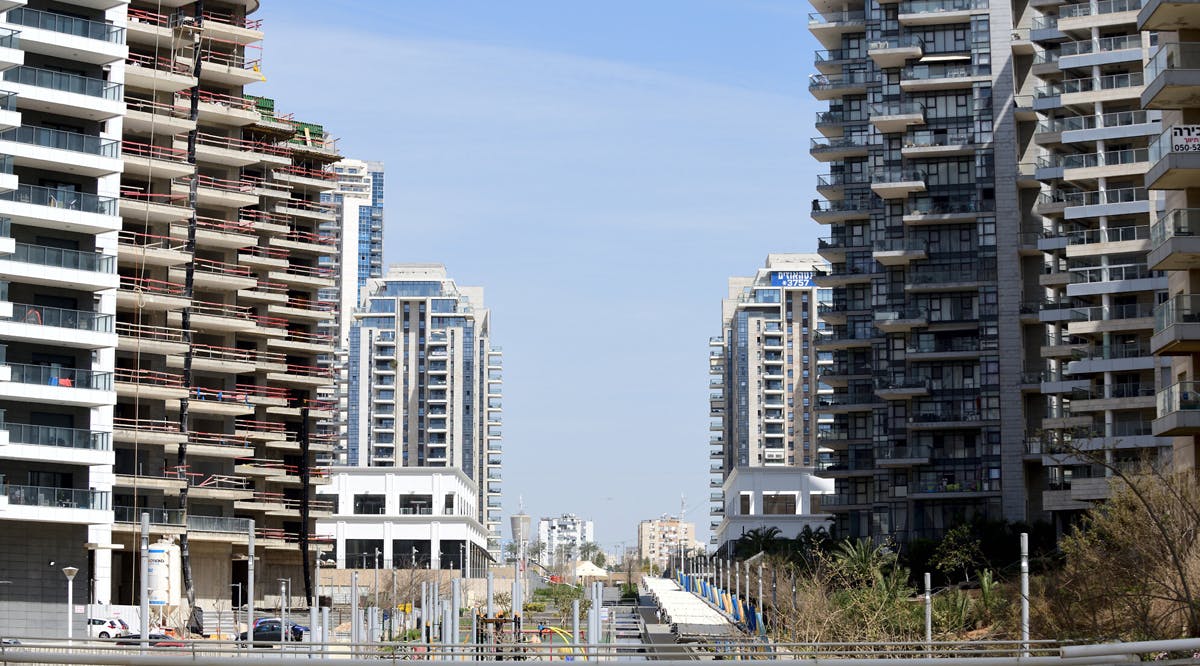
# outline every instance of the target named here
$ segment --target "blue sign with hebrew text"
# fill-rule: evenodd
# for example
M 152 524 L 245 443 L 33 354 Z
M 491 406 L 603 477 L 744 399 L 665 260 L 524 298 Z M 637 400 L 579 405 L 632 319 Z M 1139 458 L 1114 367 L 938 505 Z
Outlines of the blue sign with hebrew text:
M 809 271 L 779 271 L 771 273 L 771 285 L 794 288 L 812 287 L 813 272 Z

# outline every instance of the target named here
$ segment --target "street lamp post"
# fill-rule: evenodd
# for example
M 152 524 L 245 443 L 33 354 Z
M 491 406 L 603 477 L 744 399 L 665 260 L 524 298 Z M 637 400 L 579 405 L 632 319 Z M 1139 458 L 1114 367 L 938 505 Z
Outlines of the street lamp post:
M 374 605 L 377 610 L 379 607 L 379 586 L 378 584 L 379 560 L 381 552 L 377 547 L 374 550 L 373 564 L 374 572 Z
M 280 585 L 280 614 L 281 636 L 281 642 L 287 642 L 287 635 L 289 631 L 287 624 L 287 610 L 286 591 L 291 582 L 291 578 L 277 578 Z
M 242 605 L 242 583 L 232 583 L 231 587 L 236 588 L 237 592 L 237 604 L 234 610 L 235 618 L 235 633 L 240 633 L 240 609 Z
M 67 622 L 66 629 L 69 643 L 73 637 L 73 580 L 79 569 L 70 565 L 61 569 L 68 581 L 67 590 Z

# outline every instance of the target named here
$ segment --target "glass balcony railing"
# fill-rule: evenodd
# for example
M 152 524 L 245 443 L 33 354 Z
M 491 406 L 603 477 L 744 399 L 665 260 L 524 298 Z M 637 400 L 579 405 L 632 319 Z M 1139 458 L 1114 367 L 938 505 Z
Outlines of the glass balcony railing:
M 904 148 L 912 148 L 967 145 L 975 143 L 974 134 L 969 131 L 948 131 L 918 130 L 909 133 L 905 138 Z
M 1129 72 L 1096 77 L 1070 79 L 1038 87 L 1034 90 L 1036 96 L 1042 98 L 1051 97 L 1068 94 L 1135 87 L 1143 85 L 1144 79 L 1142 72 Z M 1147 68 L 1147 77 L 1150 72 Z
M 63 209 L 113 216 L 118 214 L 118 199 L 116 198 L 55 188 L 22 184 L 14 191 L 0 193 L 0 200 L 4 200 Z
M 844 11 L 825 14 L 815 12 L 808 15 L 810 25 L 856 24 L 865 22 L 866 16 L 864 11 Z
M 865 148 L 870 145 L 870 138 L 864 134 L 852 134 L 847 136 L 834 138 L 816 137 L 810 139 L 810 152 L 816 152 L 831 151 L 843 149 Z
M 27 424 L 8 423 L 2 427 L 9 432 L 9 441 L 13 443 L 104 451 L 111 450 L 111 433 L 71 428 L 56 427 Z
M 868 212 L 877 209 L 879 205 L 870 200 L 864 199 L 855 200 L 853 199 L 846 200 L 826 201 L 816 201 L 813 206 L 812 213 L 818 215 L 828 213 L 845 213 Z
M 990 8 L 988 0 L 906 0 L 900 4 L 898 14 L 913 14 L 936 13 L 982 9 Z
M 13 303 L 12 321 L 23 323 L 97 332 L 104 333 L 112 333 L 114 316 L 108 314 L 18 303 Z
M 101 510 L 108 511 L 110 502 L 110 493 L 97 490 L 14 485 L 0 482 L 0 490 L 8 499 L 9 505 Z
M 830 63 L 842 61 L 863 59 L 867 57 L 865 52 L 860 49 L 833 49 L 829 50 L 818 50 L 814 52 L 814 62 L 818 64 L 823 63 Z
M 4 71 L 4 80 L 15 83 L 53 89 L 59 91 L 85 95 L 115 101 L 121 101 L 123 96 L 123 85 L 99 79 L 70 73 L 25 66 L 19 66 Z
M 866 72 L 849 72 L 839 75 L 833 74 L 829 75 L 819 74 L 812 74 L 809 78 L 809 90 L 831 90 L 863 86 L 871 82 L 876 77 Z
M 942 63 L 940 64 L 914 65 L 906 67 L 903 71 L 902 80 L 916 80 L 965 78 L 990 75 L 991 70 L 989 65 L 969 65 Z
M 1156 410 L 1159 417 L 1182 411 L 1191 411 L 1200 410 L 1200 382 L 1180 382 L 1164 389 L 1156 394 Z
M 983 212 L 991 212 L 994 208 L 994 202 L 986 201 L 941 201 L 937 202 L 925 200 L 910 204 L 906 211 L 906 215 L 950 215 Z
M 179 509 L 170 509 L 122 506 L 113 507 L 115 523 L 140 523 L 142 513 L 147 513 L 151 524 L 160 525 L 172 525 L 183 526 L 185 519 L 184 512 Z
M 115 255 L 110 255 L 22 243 L 17 243 L 14 252 L 11 256 L 12 260 L 32 264 L 101 273 L 112 274 L 116 272 L 116 259 Z
M 1161 45 L 1147 63 L 1144 69 L 1147 80 L 1153 80 L 1167 70 L 1195 70 L 1200 69 L 1200 43 L 1184 42 L 1182 43 L 1171 43 Z
M 1081 3 L 1065 5 L 1059 8 L 1059 18 L 1081 17 L 1131 11 L 1135 11 L 1141 8 L 1142 4 L 1140 0 L 1103 0 L 1093 3 Z
M 1080 55 L 1130 49 L 1140 49 L 1142 45 L 1141 34 L 1135 34 L 1101 38 L 1097 40 L 1085 40 L 1062 43 L 1059 47 L 1060 56 Z
M 1150 123 L 1146 110 L 1117 112 L 1100 115 L 1076 116 L 1052 119 L 1039 123 L 1036 132 L 1056 132 L 1086 130 L 1104 127 L 1119 127 Z
M 1128 203 L 1148 200 L 1148 191 L 1144 188 L 1121 188 L 1112 190 L 1096 191 L 1072 191 L 1054 190 L 1040 194 L 1037 202 L 1041 205 L 1047 205 L 1061 203 L 1071 206 L 1089 206 L 1105 204 Z
M 113 373 L 57 366 L 10 363 L 12 374 L 11 381 L 19 383 L 110 391 L 113 387 Z
M 868 106 L 870 116 L 875 117 L 880 117 L 906 115 L 919 115 L 924 116 L 926 109 L 924 105 L 915 101 L 892 101 L 894 102 L 873 103 Z
M 1075 231 L 1064 234 L 1067 239 L 1068 245 L 1077 245 L 1144 240 L 1150 238 L 1150 227 L 1146 225 L 1131 226 Z
M 1057 16 L 1049 15 L 1039 15 L 1033 17 L 1031 24 L 1031 30 L 1053 29 L 1057 28 L 1058 18 Z
M 1155 323 L 1154 328 L 1155 333 L 1161 333 L 1174 324 L 1200 323 L 1200 295 L 1179 294 L 1158 305 L 1153 311 Z
M 120 44 L 124 43 L 125 29 L 111 24 L 61 14 L 22 7 L 10 9 L 5 19 L 8 23 L 47 30 L 59 33 Z
M 6 29 L 0 28 L 0 47 L 9 48 L 20 48 L 19 36 L 19 32 L 11 29 Z
M 1073 268 L 1069 270 L 1072 283 L 1090 283 L 1150 278 L 1162 276 L 1161 272 L 1151 270 L 1144 264 L 1128 264 L 1081 268 Z
M 1038 167 L 1052 167 L 1057 166 L 1067 169 L 1089 168 L 1144 163 L 1149 161 L 1149 150 L 1145 148 L 1139 148 L 1098 153 L 1055 155 L 1039 158 Z
M 924 182 L 927 175 L 925 171 L 917 169 L 894 167 L 879 167 L 881 168 L 872 169 L 870 175 L 871 182 L 876 183 L 893 183 Z
M 1172 209 L 1160 217 L 1151 225 L 1150 230 L 1151 245 L 1156 246 L 1175 236 L 1184 236 L 1188 237 L 1200 235 L 1200 209 Z
M 0 140 L 11 141 L 45 147 L 84 153 L 110 158 L 118 158 L 121 141 L 43 127 L 22 126 L 0 132 Z

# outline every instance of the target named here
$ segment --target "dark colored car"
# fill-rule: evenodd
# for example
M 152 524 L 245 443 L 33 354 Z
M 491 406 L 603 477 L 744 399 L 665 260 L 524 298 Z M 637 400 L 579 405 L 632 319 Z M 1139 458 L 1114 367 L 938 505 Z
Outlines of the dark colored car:
M 150 647 L 161 648 L 180 648 L 185 647 L 185 643 L 176 638 L 159 633 L 150 633 L 148 639 Z M 117 645 L 128 646 L 141 646 L 141 638 L 140 634 L 131 634 L 122 637 L 117 641 Z
M 268 620 L 257 623 L 253 631 L 253 647 L 269 647 L 282 641 L 282 624 L 277 620 Z M 297 625 L 289 623 L 289 632 L 288 641 L 293 642 L 300 642 L 303 637 L 303 630 Z M 249 639 L 246 631 L 239 635 L 239 641 L 244 645 Z

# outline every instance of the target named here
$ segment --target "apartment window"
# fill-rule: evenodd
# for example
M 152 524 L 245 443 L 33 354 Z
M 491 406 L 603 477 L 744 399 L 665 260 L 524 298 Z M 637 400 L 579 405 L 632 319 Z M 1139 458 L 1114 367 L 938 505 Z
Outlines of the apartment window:
M 765 515 L 796 515 L 797 494 L 788 492 L 790 493 L 763 493 L 763 509 L 762 513 Z
M 385 513 L 385 497 L 381 495 L 366 494 L 354 495 L 354 513 L 360 515 L 376 515 Z
M 742 492 L 739 496 L 739 515 L 752 515 L 752 493 L 746 492 Z

